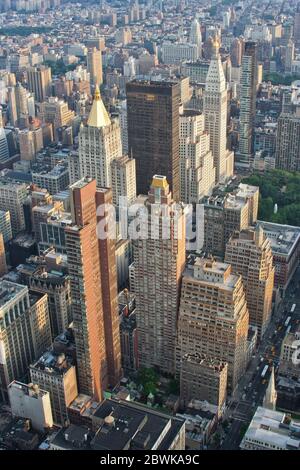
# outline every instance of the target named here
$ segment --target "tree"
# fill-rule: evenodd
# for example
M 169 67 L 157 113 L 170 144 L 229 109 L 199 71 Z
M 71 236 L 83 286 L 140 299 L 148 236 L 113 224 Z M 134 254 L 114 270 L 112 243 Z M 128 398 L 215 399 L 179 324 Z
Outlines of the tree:
M 155 395 L 157 391 L 157 386 L 159 378 L 157 372 L 152 368 L 141 368 L 138 373 L 138 377 L 137 378 L 138 384 L 142 385 L 143 389 L 144 395 L 148 396 L 150 392 L 154 395 Z

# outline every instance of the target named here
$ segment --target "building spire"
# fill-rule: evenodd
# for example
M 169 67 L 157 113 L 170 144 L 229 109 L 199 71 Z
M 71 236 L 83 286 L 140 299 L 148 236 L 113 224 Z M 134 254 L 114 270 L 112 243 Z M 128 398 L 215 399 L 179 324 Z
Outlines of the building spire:
M 264 397 L 263 404 L 264 407 L 273 410 L 276 408 L 277 394 L 275 387 L 275 378 L 274 367 L 272 366 L 271 374 L 270 377 L 267 389 Z
M 107 111 L 103 103 L 98 85 L 96 85 L 95 90 L 94 98 L 87 124 L 91 127 L 101 128 L 102 127 L 109 126 L 111 123 L 111 121 Z

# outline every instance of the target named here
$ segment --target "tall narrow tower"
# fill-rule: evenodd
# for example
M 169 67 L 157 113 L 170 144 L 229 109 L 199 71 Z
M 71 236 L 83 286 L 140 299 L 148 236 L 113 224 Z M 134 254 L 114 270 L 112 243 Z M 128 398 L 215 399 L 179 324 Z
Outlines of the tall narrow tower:
M 253 140 L 254 124 L 256 105 L 257 72 L 257 46 L 255 42 L 248 41 L 245 44 L 244 52 L 242 60 L 241 83 L 240 100 L 240 138 L 238 155 L 238 161 L 249 166 L 254 155 L 254 144 Z
M 220 57 L 219 50 L 220 46 L 218 38 L 215 38 L 213 42 L 213 52 L 206 80 L 204 99 L 204 105 L 205 127 L 206 131 L 210 134 L 210 146 L 214 159 L 214 164 L 216 168 L 216 183 L 225 180 L 233 174 L 233 154 L 227 150 L 226 140 L 227 138 L 227 91 L 226 82 Z
M 73 224 L 66 229 L 66 243 L 69 269 L 71 280 L 72 307 L 77 357 L 77 365 L 79 388 L 80 392 L 93 396 L 98 400 L 102 399 L 103 390 L 108 386 L 115 386 L 121 378 L 121 364 L 117 296 L 117 286 L 114 244 L 113 239 L 97 239 L 97 223 L 107 224 L 107 213 L 102 210 L 102 216 L 96 214 L 99 205 L 111 202 L 112 197 L 110 189 L 96 189 L 96 180 L 84 178 L 70 186 Z
M 190 32 L 189 41 L 192 45 L 193 44 L 197 45 L 198 49 L 198 57 L 201 57 L 202 53 L 202 37 L 200 27 L 200 25 L 197 19 L 198 18 L 195 18 L 192 23 Z
M 274 366 L 272 366 L 271 374 L 270 377 L 268 385 L 263 401 L 263 406 L 268 409 L 275 410 L 276 408 L 277 394 L 275 386 L 275 379 Z
M 175 369 L 175 342 L 180 291 L 181 277 L 185 264 L 185 229 L 184 214 L 180 206 L 176 215 L 176 204 L 173 199 L 165 176 L 154 175 L 148 198 L 145 203 L 146 218 L 141 223 L 141 236 L 133 240 L 134 266 L 134 287 L 136 298 L 137 321 L 139 344 L 139 364 L 143 367 L 158 367 L 162 372 L 174 374 Z
M 87 123 L 87 126 L 81 126 L 79 134 L 79 155 L 81 176 L 95 178 L 98 187 L 111 187 L 111 170 L 110 165 L 113 160 L 122 156 L 122 147 L 120 126 L 118 120 L 111 120 L 102 100 L 98 86 L 96 86 L 95 96 Z
M 96 85 L 100 86 L 101 85 L 103 81 L 102 66 L 102 52 L 95 47 L 88 51 L 87 58 L 87 67 L 88 71 L 90 74 L 90 79 L 92 84 L 96 86 Z

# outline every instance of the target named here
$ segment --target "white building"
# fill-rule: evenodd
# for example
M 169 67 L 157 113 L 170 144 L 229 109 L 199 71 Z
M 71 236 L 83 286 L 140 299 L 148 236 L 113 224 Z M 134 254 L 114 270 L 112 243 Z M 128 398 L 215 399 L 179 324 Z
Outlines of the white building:
M 10 212 L 12 231 L 14 236 L 21 231 L 25 229 L 25 218 L 24 214 L 23 205 L 27 198 L 27 194 L 26 185 L 22 183 L 16 183 L 5 181 L 3 178 L 0 182 L 0 209 L 6 211 L 8 210 Z
M 128 206 L 130 206 L 136 198 L 136 170 L 135 159 L 132 159 L 125 155 L 112 161 L 111 166 L 111 182 L 113 194 L 113 203 L 119 207 L 120 202 L 119 197 L 126 197 Z
M 198 58 L 201 57 L 202 53 L 202 36 L 199 22 L 198 22 L 197 18 L 195 18 L 192 23 L 190 32 L 189 41 L 192 45 L 193 44 L 197 45 L 198 49 Z
M 187 203 L 197 203 L 205 196 L 211 194 L 215 184 L 215 172 L 214 161 L 210 147 L 209 135 L 204 130 L 204 116 L 199 112 L 191 110 L 186 110 L 180 117 L 180 129 L 179 152 L 180 164 L 179 162 L 180 174 L 180 201 Z
M 97 86 L 91 111 L 87 122 L 87 126 L 81 126 L 79 134 L 79 155 L 81 176 L 94 178 L 97 182 L 97 186 L 102 187 L 111 187 L 111 161 L 122 156 L 122 146 L 119 119 L 111 120 L 101 98 L 100 92 Z
M 7 211 L 3 210 L 0 210 L 0 233 L 2 233 L 4 242 L 5 243 L 6 243 L 13 238 L 12 233 L 11 220 L 10 213 L 7 209 Z
M 211 61 L 206 79 L 204 102 L 205 130 L 210 134 L 210 146 L 214 159 L 214 163 L 216 170 L 216 183 L 221 182 L 232 176 L 233 172 L 233 152 L 227 151 L 227 87 L 219 52 L 220 45 L 218 39 L 215 39 L 213 44 L 214 48 L 213 56 Z
M 300 440 L 299 436 L 300 430 L 300 422 L 292 420 L 290 416 L 282 412 L 275 411 L 262 407 L 258 407 L 254 416 L 246 432 L 240 445 L 241 450 L 300 450 Z
M 163 63 L 168 64 L 181 64 L 184 60 L 194 62 L 199 58 L 199 52 L 198 45 L 189 43 L 173 43 L 165 42 L 162 46 L 162 59 Z
M 30 419 L 33 427 L 36 431 L 45 432 L 45 429 L 52 428 L 53 422 L 49 392 L 41 389 L 36 385 L 31 384 L 27 385 L 17 381 L 12 381 L 8 387 L 8 392 L 12 415 L 18 417 L 26 418 Z

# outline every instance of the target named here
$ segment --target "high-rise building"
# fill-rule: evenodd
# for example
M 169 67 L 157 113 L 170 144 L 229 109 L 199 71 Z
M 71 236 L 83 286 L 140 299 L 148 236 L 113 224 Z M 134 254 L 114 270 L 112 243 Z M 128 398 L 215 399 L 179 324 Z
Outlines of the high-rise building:
M 0 231 L 3 235 L 4 243 L 6 243 L 13 238 L 12 233 L 11 221 L 10 212 L 7 210 L 0 210 Z
M 196 18 L 192 21 L 189 38 L 189 42 L 192 44 L 196 44 L 198 48 L 198 58 L 201 57 L 202 53 L 202 36 L 199 22 L 197 18 Z
M 206 252 L 217 256 L 224 257 L 226 245 L 232 235 L 236 231 L 240 231 L 246 229 L 257 221 L 259 192 L 260 188 L 240 183 L 238 190 L 234 193 L 229 193 L 225 196 L 212 196 L 204 199 L 204 248 Z
M 250 164 L 254 156 L 254 123 L 256 108 L 257 71 L 257 46 L 255 42 L 247 41 L 245 43 L 244 52 L 242 60 L 242 69 L 240 83 L 241 87 L 240 92 L 240 132 L 239 149 L 237 155 L 238 161 L 247 165 Z
M 16 88 L 14 87 L 8 87 L 8 111 L 9 121 L 12 126 L 17 127 L 18 123 L 18 118 L 16 102 Z
M 44 123 L 52 123 L 54 135 L 56 140 L 61 140 L 59 137 L 59 129 L 66 126 L 71 126 L 73 122 L 75 116 L 75 112 L 69 109 L 68 104 L 63 100 L 61 100 L 56 97 L 49 97 L 48 100 L 41 103 L 40 107 L 39 116 Z
M 14 236 L 19 232 L 25 229 L 25 219 L 23 206 L 27 198 L 27 193 L 26 184 L 10 182 L 6 181 L 2 178 L 0 181 L 0 209 L 6 211 L 8 210 L 10 212 L 11 222 L 12 231 Z
M 19 132 L 18 136 L 19 138 L 20 152 L 21 160 L 31 161 L 35 159 L 36 154 L 43 148 L 43 137 L 42 128 L 37 128 L 39 129 L 31 130 L 25 129 Z
M 219 52 L 220 45 L 218 38 L 213 41 L 213 52 L 206 79 L 203 107 L 205 119 L 205 128 L 210 137 L 210 146 L 214 159 L 214 165 L 216 169 L 216 182 L 224 181 L 233 175 L 233 153 L 227 150 L 227 87 Z
M 292 72 L 292 68 L 293 62 L 295 55 L 295 45 L 294 41 L 290 40 L 289 39 L 287 46 L 285 47 L 284 64 L 284 68 L 286 73 L 290 73 Z
M 79 151 L 80 169 L 82 177 L 88 177 L 95 178 L 98 187 L 111 187 L 111 161 L 122 156 L 122 146 L 119 120 L 110 118 L 101 98 L 100 92 L 97 86 L 93 103 L 86 126 L 81 126 L 79 134 Z
M 135 159 L 130 158 L 125 155 L 120 158 L 113 160 L 111 164 L 111 182 L 113 193 L 113 202 L 117 207 L 120 203 L 120 197 L 126 197 L 128 206 L 133 203 L 136 198 L 136 172 Z
M 28 67 L 26 71 L 27 77 L 28 87 L 30 91 L 34 93 L 36 101 L 41 102 L 45 101 L 46 97 L 51 96 L 51 81 L 52 77 L 50 68 L 45 66 L 40 66 L 36 67 Z
M 108 385 L 114 386 L 121 377 L 121 366 L 117 292 L 117 277 L 114 248 L 114 240 L 109 237 L 102 239 L 96 232 L 97 222 L 103 226 L 107 224 L 107 218 L 110 214 L 107 210 L 97 216 L 96 212 L 102 204 L 111 203 L 111 191 L 107 189 L 96 189 L 96 180 L 83 179 L 70 186 L 73 226 L 66 228 L 66 241 L 69 271 L 71 279 L 72 309 L 75 339 L 77 354 L 77 367 L 80 392 L 87 394 L 101 400 L 103 391 Z
M 7 273 L 6 253 L 5 252 L 4 238 L 2 233 L 0 231 L 0 277 Z
M 203 197 L 211 194 L 215 184 L 215 173 L 214 160 L 210 148 L 209 135 L 204 130 L 204 116 L 199 111 L 187 110 L 180 115 L 180 139 L 179 144 L 180 166 L 180 193 L 179 200 L 185 203 L 198 203 Z
M 2 127 L 0 127 L 0 163 L 5 163 L 9 160 L 10 156 L 9 148 L 6 134 L 5 129 Z
M 296 45 L 299 46 L 300 44 L 300 12 L 298 7 L 298 11 L 295 13 L 294 26 L 294 37 Z
M 232 42 L 230 49 L 230 54 L 231 62 L 233 67 L 240 67 L 242 63 L 243 47 L 243 40 L 240 38 L 235 38 Z
M 162 372 L 175 373 L 175 344 L 181 277 L 185 263 L 185 219 L 182 208 L 174 202 L 165 176 L 154 175 L 148 198 L 145 202 L 146 216 L 140 224 L 141 235 L 132 240 L 133 246 L 135 279 L 134 286 L 134 292 L 136 296 L 136 313 L 139 343 L 139 365 L 143 367 L 157 366 Z M 159 213 L 154 215 L 154 210 Z
M 0 306 L 0 346 L 1 350 L 0 365 L 0 400 L 8 401 L 7 386 L 14 380 L 18 380 L 24 378 L 30 363 L 51 345 L 51 336 L 48 309 L 47 295 L 43 295 L 35 293 L 29 292 L 27 286 L 18 284 L 1 279 L 0 284 L 1 299 Z
M 233 271 L 241 274 L 243 279 L 249 313 L 249 323 L 253 326 L 257 327 L 259 336 L 263 336 L 270 321 L 272 309 L 272 298 L 274 283 L 274 272 L 272 251 L 270 243 L 264 234 L 262 229 L 258 223 L 256 230 L 250 229 L 234 233 L 230 240 L 226 246 L 225 261 L 231 265 Z
M 115 240 L 108 235 L 106 238 L 99 237 L 98 242 L 98 246 L 100 261 L 102 298 L 106 353 L 108 380 L 109 386 L 113 387 L 117 385 L 122 377 L 121 358 L 121 351 L 119 325 L 119 316 L 118 293 L 116 255 Z M 113 194 L 111 189 L 107 188 L 98 188 L 96 194 L 96 203 L 97 211 L 101 206 L 105 209 L 105 206 L 111 206 L 113 202 Z M 109 228 L 110 220 L 110 210 L 104 210 L 97 213 L 97 220 L 98 224 Z
M 170 64 L 168 65 L 176 64 L 180 65 L 184 60 L 194 62 L 199 58 L 199 48 L 197 44 L 183 43 L 178 42 L 174 43 L 170 42 L 164 42 L 162 45 L 162 60 L 164 64 Z
M 45 391 L 49 392 L 54 423 L 63 427 L 68 419 L 68 415 L 67 408 L 78 395 L 76 373 L 76 369 L 72 357 L 66 355 L 62 353 L 57 353 L 51 349 L 45 352 L 35 361 L 30 366 L 30 373 L 31 381 Z
M 176 373 L 179 378 L 183 357 L 187 354 L 202 353 L 228 363 L 228 391 L 234 391 L 240 378 L 244 373 L 246 364 L 249 315 L 241 276 L 233 273 L 229 264 L 207 259 L 197 258 L 193 266 L 189 266 L 183 275 L 178 324 L 176 359 Z
M 90 78 L 91 82 L 94 86 L 99 86 L 101 85 L 103 81 L 102 72 L 102 52 L 95 47 L 93 48 L 88 50 L 87 59 L 87 69 L 90 74 Z
M 100 262 L 96 232 L 97 221 L 96 216 L 96 181 L 81 180 L 71 186 L 71 197 L 73 226 L 66 228 L 66 242 L 69 272 L 71 279 L 72 311 L 77 357 L 77 365 L 78 385 L 80 393 L 90 395 L 101 401 L 103 390 L 107 385 L 107 366 L 101 288 Z
M 178 200 L 179 196 L 179 116 L 180 94 L 180 84 L 173 82 L 147 82 L 134 80 L 126 85 L 127 103 L 128 147 L 129 155 L 136 160 L 137 194 L 147 194 L 154 174 L 166 175 L 172 191 L 174 200 Z
M 71 300 L 70 279 L 67 273 L 67 264 L 62 262 L 62 256 L 56 253 L 51 247 L 44 255 L 38 258 L 35 256 L 27 260 L 26 264 L 19 266 L 19 274 L 21 275 L 22 283 L 27 284 L 31 291 L 47 294 L 48 298 L 50 323 L 52 339 L 65 331 L 68 327 L 72 320 L 71 309 Z
M 187 354 L 183 356 L 180 371 L 180 396 L 183 406 L 188 406 L 189 402 L 194 399 L 202 401 L 206 401 L 216 406 L 218 417 L 222 416 L 226 405 L 227 387 L 227 376 L 228 364 L 218 359 L 202 354 L 193 353 L 195 354 Z
M 275 157 L 276 159 L 276 168 L 291 171 L 300 171 L 300 117 L 295 114 L 289 113 L 282 113 L 278 120 Z

